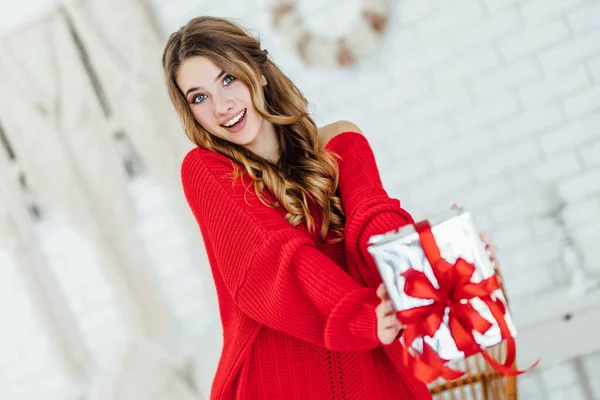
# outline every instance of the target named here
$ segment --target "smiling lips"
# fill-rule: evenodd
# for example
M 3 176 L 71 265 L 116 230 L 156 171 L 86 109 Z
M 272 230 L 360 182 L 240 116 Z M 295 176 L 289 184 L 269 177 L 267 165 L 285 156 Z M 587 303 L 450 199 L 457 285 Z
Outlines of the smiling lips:
M 224 127 L 229 128 L 234 126 L 235 125 L 242 119 L 246 112 L 246 109 L 243 110 L 235 116 L 226 122 L 222 124 L 220 124 Z

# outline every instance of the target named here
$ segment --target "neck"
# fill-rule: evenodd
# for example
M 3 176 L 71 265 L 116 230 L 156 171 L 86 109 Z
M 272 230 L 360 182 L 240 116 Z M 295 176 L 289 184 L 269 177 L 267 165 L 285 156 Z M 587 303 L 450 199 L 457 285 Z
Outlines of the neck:
M 259 133 L 253 142 L 246 146 L 247 148 L 256 154 L 269 161 L 276 164 L 279 160 L 280 156 L 279 151 L 280 151 L 277 136 L 274 125 L 269 121 L 263 118 Z

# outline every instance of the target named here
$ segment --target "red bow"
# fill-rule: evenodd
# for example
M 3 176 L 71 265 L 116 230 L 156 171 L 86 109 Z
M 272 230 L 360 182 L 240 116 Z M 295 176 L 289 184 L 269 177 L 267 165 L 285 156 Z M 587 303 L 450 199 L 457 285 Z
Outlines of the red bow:
M 516 346 L 505 319 L 506 310 L 503 302 L 497 299 L 493 293 L 501 288 L 495 276 L 474 284 L 470 281 L 475 271 L 475 267 L 460 257 L 453 266 L 442 258 L 427 220 L 415 224 L 424 253 L 432 268 L 440 289 L 435 288 L 423 272 L 410 269 L 403 273 L 405 280 L 404 292 L 411 297 L 434 300 L 432 304 L 398 312 L 398 318 L 406 326 L 404 334 L 405 350 L 405 360 L 418 378 L 427 383 L 441 377 L 447 380 L 458 379 L 464 372 L 451 369 L 444 364 L 448 361 L 440 358 L 438 354 L 423 341 L 423 354 L 408 353 L 412 344 L 418 337 L 433 336 L 442 324 L 447 307 L 449 309 L 448 318 L 449 329 L 458 349 L 467 356 L 480 352 L 489 364 L 498 372 L 504 375 L 515 376 L 525 372 L 512 369 L 516 354 Z M 500 330 L 501 337 L 507 341 L 507 353 L 505 361 L 501 364 L 482 349 L 473 336 L 473 330 L 484 335 L 493 325 L 476 311 L 471 304 L 470 299 L 478 298 L 488 306 Z

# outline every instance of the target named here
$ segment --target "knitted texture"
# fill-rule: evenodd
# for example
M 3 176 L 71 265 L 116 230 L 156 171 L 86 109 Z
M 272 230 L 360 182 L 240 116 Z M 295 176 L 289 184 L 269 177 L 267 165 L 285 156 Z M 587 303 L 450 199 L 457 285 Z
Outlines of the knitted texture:
M 284 218 L 285 210 L 266 206 L 260 202 L 253 190 L 250 178 L 245 175 L 232 182 L 233 161 L 217 153 L 198 148 L 189 152 L 182 164 L 182 183 L 187 200 L 200 228 L 209 260 L 219 300 L 224 339 L 224 345 L 211 392 L 211 400 L 250 399 L 374 400 L 379 399 L 418 400 L 431 398 L 426 386 L 410 375 L 403 366 L 401 345 L 398 341 L 385 347 L 377 339 L 375 307 L 380 303 L 374 288 L 380 279 L 366 248 L 369 236 L 399 227 L 412 220 L 396 200 L 389 199 L 382 187 L 371 149 L 363 135 L 349 132 L 338 135 L 328 143 L 327 148 L 340 155 L 340 192 L 347 217 L 345 241 L 328 245 L 302 224 L 294 228 Z M 317 224 L 321 224 L 321 217 L 312 204 L 311 210 Z M 270 203 L 275 203 L 275 197 L 266 190 L 265 195 Z

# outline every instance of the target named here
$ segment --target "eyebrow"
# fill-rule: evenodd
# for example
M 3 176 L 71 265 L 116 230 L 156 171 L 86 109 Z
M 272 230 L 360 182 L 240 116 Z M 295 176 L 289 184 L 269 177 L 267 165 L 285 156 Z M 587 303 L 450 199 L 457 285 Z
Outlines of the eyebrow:
M 192 87 L 186 91 L 185 95 L 186 99 L 187 97 L 190 93 L 199 89 L 199 87 Z M 222 77 L 225 73 L 225 72 L 223 69 L 214 80 L 215 81 L 216 81 Z

